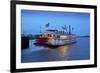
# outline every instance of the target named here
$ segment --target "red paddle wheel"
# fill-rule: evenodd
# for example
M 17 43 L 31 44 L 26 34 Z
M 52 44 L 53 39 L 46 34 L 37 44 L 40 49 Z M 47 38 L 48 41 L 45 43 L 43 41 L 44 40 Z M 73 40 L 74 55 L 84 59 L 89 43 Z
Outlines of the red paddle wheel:
M 48 42 L 49 38 L 47 37 L 38 37 L 37 39 L 36 37 L 36 42 L 40 44 L 46 44 Z

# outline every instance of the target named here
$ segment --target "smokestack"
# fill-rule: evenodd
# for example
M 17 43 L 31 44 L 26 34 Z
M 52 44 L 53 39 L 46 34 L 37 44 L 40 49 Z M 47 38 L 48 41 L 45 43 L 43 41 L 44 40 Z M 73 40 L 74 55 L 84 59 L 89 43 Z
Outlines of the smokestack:
M 69 34 L 71 34 L 71 25 L 69 25 Z

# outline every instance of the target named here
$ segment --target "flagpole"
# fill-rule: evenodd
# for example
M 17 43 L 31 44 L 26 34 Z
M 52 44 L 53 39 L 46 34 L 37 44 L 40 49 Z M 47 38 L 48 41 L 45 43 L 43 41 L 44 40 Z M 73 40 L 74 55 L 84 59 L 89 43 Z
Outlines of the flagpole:
M 41 32 L 41 24 L 40 26 L 40 34 Z

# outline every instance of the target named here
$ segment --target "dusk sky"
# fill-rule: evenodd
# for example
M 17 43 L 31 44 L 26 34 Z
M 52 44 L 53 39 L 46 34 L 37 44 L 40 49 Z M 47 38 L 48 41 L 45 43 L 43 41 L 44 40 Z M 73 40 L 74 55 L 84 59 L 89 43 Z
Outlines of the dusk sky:
M 71 32 L 74 33 L 78 36 L 87 35 L 91 34 L 90 33 L 90 14 L 88 13 L 84 13 L 80 12 L 82 13 L 76 12 L 63 12 L 49 11 L 45 11 L 29 10 L 21 10 L 21 31 L 22 29 L 21 33 L 24 34 L 39 34 L 40 32 L 40 25 L 41 27 L 41 32 L 45 32 L 46 29 L 53 29 L 64 30 L 61 28 L 65 25 L 68 26 L 70 25 L 75 29 Z M 49 23 L 51 24 L 47 27 L 44 26 L 48 23 Z

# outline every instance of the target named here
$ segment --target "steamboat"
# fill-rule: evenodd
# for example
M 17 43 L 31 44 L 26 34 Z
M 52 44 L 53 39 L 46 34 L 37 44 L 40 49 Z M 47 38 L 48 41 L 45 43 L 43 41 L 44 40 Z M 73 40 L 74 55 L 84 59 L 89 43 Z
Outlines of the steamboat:
M 54 46 L 60 46 L 72 44 L 76 42 L 76 35 L 71 33 L 71 28 L 69 25 L 69 32 L 63 30 L 51 29 L 46 30 L 46 32 L 39 34 L 40 35 L 36 38 L 35 39 L 35 43 L 43 45 Z

